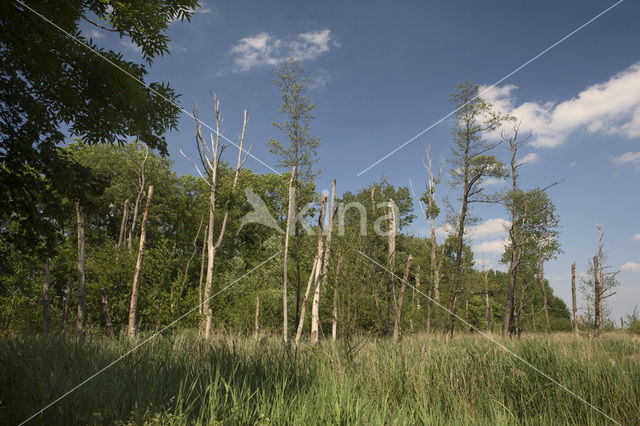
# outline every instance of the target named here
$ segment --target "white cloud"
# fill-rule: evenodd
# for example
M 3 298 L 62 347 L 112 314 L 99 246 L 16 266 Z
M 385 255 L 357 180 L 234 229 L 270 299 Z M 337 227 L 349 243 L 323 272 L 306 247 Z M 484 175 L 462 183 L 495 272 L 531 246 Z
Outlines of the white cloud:
M 632 262 L 628 262 L 623 265 L 622 264 L 621 270 L 625 271 L 636 272 L 640 272 L 640 264 L 638 263 Z
M 331 76 L 328 70 L 322 69 L 318 69 L 313 72 L 310 76 L 308 85 L 310 89 L 314 90 L 321 90 L 325 88 L 327 83 L 331 80 Z
M 577 96 L 565 101 L 540 103 L 533 101 L 524 102 L 517 106 L 512 92 L 518 87 L 513 85 L 489 88 L 485 86 L 480 88 L 483 98 L 491 102 L 498 110 L 515 116 L 522 120 L 521 132 L 532 131 L 534 135 L 533 144 L 540 147 L 551 147 L 561 145 L 571 133 L 581 129 L 591 133 L 618 135 L 630 138 L 640 137 L 640 61 L 603 83 L 594 84 L 580 92 Z
M 469 237 L 473 238 L 478 239 L 497 234 L 501 234 L 505 232 L 508 227 L 510 226 L 511 222 L 501 218 L 491 218 L 477 225 L 469 227 L 468 233 Z
M 103 39 L 105 36 L 102 32 L 95 29 L 90 30 L 90 34 L 91 38 L 96 39 Z
M 632 237 L 632 239 L 635 241 L 640 241 L 640 233 L 637 234 Z
M 629 164 L 633 164 L 636 169 L 640 169 L 640 152 L 627 152 L 611 159 L 613 163 L 620 165 Z
M 573 161 L 568 165 L 571 167 L 575 167 L 577 163 L 575 162 L 577 161 Z
M 209 8 L 203 6 L 199 10 L 198 8 L 198 13 L 205 14 L 211 13 L 212 10 Z
M 531 164 L 537 162 L 537 161 L 539 157 L 537 153 L 531 153 L 527 154 L 519 160 L 518 159 L 517 164 L 521 165 L 526 164 Z
M 507 240 L 498 239 L 498 240 L 485 241 L 472 246 L 472 250 L 477 253 L 485 253 L 502 254 L 505 249 L 505 245 L 507 244 Z
M 268 66 L 276 66 L 291 57 L 301 61 L 314 60 L 330 50 L 331 33 L 329 29 L 302 33 L 285 40 L 280 39 L 265 32 L 243 38 L 231 48 L 229 53 L 232 57 L 235 71 L 248 71 L 255 67 Z
M 483 179 L 481 185 L 484 186 L 500 185 L 505 183 L 507 179 L 503 179 L 494 177 L 488 177 Z

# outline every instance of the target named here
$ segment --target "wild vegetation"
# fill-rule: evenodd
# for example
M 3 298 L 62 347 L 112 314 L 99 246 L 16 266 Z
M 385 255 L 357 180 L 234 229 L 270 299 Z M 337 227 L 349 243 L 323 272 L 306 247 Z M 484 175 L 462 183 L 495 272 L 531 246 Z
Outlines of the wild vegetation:
M 195 168 L 191 174 L 176 174 L 166 148 L 165 133 L 177 126 L 177 96 L 168 85 L 152 83 L 146 89 L 110 68 L 82 46 L 68 47 L 62 37 L 17 2 L 2 6 L 2 18 L 3 78 L 0 225 L 0 419 L 13 423 L 33 418 L 38 423 L 274 424 L 557 423 L 601 424 L 608 416 L 623 423 L 639 422 L 638 317 L 634 312 L 616 332 L 605 302 L 617 284 L 615 273 L 607 269 L 602 228 L 598 227 L 598 248 L 579 284 L 589 310 L 577 313 L 574 270 L 572 308 L 555 295 L 543 267 L 561 251 L 557 230 L 561 223 L 548 190 L 555 182 L 523 189 L 517 175 L 523 164 L 518 154 L 530 137 L 519 133 L 519 123 L 480 98 L 477 84 L 462 82 L 450 97 L 455 111 L 450 157 L 436 167 L 427 148 L 424 188 L 397 186 L 383 179 L 353 191 L 343 191 L 335 180 L 330 196 L 316 189 L 319 140 L 311 129 L 315 106 L 307 96 L 307 80 L 301 63 L 289 59 L 277 69 L 274 89 L 281 92 L 282 138 L 264 141 L 278 158 L 282 173 L 257 174 L 245 163 L 252 153 L 243 141 L 251 129 L 247 111 L 227 111 L 215 95 L 211 106 L 216 122 L 211 136 L 202 127 L 197 106 L 193 107 L 196 159 L 183 152 Z M 167 20 L 189 18 L 196 1 L 146 3 L 139 10 L 108 1 L 46 6 L 53 20 L 64 21 L 70 32 L 91 12 L 139 45 L 148 64 L 168 49 Z M 509 217 L 507 242 L 500 266 L 475 263 L 468 230 L 481 219 L 472 213 L 478 203 L 503 205 Z M 224 138 L 223 112 L 243 116 L 238 142 Z M 104 51 L 118 65 L 142 79 L 147 69 Z M 510 180 L 509 190 L 490 193 L 484 182 L 497 178 Z M 459 196 L 453 201 L 440 198 L 439 186 L 448 183 Z M 406 231 L 416 221 L 430 231 L 428 237 L 413 236 Z M 38 61 L 20 54 L 29 49 L 39 53 Z M 72 77 L 49 74 L 51 70 L 67 69 Z M 53 91 L 51 81 L 61 79 L 65 86 Z M 23 36 L 26 28 L 43 37 Z
M 132 353 L 127 361 L 119 363 L 46 411 L 35 423 L 132 424 L 414 424 L 606 424 L 605 417 L 480 336 L 463 336 L 447 341 L 444 337 L 424 334 L 407 337 L 400 346 L 386 339 L 361 337 L 336 344 L 324 341 L 315 351 L 304 345 L 297 351 L 284 347 L 279 336 L 261 336 L 258 343 L 251 337 L 217 335 L 208 341 L 191 332 L 180 332 L 166 336 L 159 336 Z M 505 342 L 508 348 L 623 424 L 636 424 L 640 413 L 637 403 L 640 394 L 639 339 L 626 334 L 606 333 L 599 339 L 589 340 L 566 332 L 550 336 L 534 335 Z M 44 339 L 39 338 L 1 339 L 0 348 L 1 417 L 9 424 L 21 421 L 130 349 L 133 344 L 128 338 L 91 337 L 80 342 L 56 336 Z

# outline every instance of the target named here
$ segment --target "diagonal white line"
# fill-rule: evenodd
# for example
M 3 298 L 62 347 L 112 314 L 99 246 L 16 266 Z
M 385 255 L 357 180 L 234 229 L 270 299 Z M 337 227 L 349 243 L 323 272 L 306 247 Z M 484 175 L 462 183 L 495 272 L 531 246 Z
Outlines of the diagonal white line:
M 549 380 L 582 402 L 603 415 L 614 423 L 620 425 L 620 423 L 598 408 L 587 401 L 582 397 L 572 391 L 564 385 L 527 361 L 487 334 L 483 332 L 429 296 L 408 282 L 404 283 L 420 294 L 424 296 L 433 303 L 455 317 L 487 339 L 498 346 L 504 351 L 513 356 L 531 368 L 535 371 Z M 390 270 L 359 250 L 355 250 L 360 254 L 374 264 L 388 272 L 394 277 L 400 280 L 403 280 Z
M 55 404 L 111 367 L 126 357 L 133 352 L 153 339 L 157 336 L 162 333 L 193 312 L 206 302 L 212 299 L 226 290 L 245 277 L 271 260 L 282 252 L 282 250 L 280 250 L 220 290 L 207 299 L 167 325 L 159 331 L 155 333 L 104 367 L 47 405 L 19 424 L 22 425 L 28 422 Z
M 586 27 L 624 1 L 620 0 L 615 3 L 559 40 L 530 59 L 488 87 L 471 100 L 450 112 L 396 148 L 358 173 L 356 176 L 359 176 L 366 172 L 397 152 L 402 149 L 421 136 L 454 114 L 469 103 L 480 97 L 486 92 L 507 79 L 548 52 L 578 32 Z
M 14 0 L 18 3 L 63 33 L 107 62 L 158 96 L 176 107 L 185 114 L 203 125 L 210 130 L 217 134 L 222 138 L 236 147 L 240 149 L 240 146 L 206 123 L 202 121 L 184 108 L 179 105 L 174 101 L 166 97 L 151 87 L 142 80 L 133 75 L 129 72 L 121 67 L 81 40 L 68 32 L 32 8 L 21 0 Z M 243 152 L 270 170 L 278 175 L 282 174 L 246 150 L 242 149 Z

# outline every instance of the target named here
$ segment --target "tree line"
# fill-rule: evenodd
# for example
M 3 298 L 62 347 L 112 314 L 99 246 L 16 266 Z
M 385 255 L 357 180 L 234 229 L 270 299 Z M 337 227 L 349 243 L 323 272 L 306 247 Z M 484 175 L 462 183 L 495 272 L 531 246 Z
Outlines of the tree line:
M 572 312 L 557 298 L 544 275 L 544 264 L 560 252 L 558 237 L 559 220 L 548 191 L 555 183 L 525 190 L 519 183 L 520 152 L 532 135 L 520 135 L 518 120 L 500 113 L 478 96 L 478 85 L 462 82 L 450 98 L 456 112 L 446 179 L 459 197 L 451 203 L 436 196 L 444 178 L 442 162 L 437 171 L 427 150 L 424 188 L 394 186 L 385 180 L 339 195 L 335 180 L 330 197 L 316 192 L 318 138 L 310 132 L 315 106 L 307 97 L 307 82 L 302 65 L 291 58 L 278 69 L 274 83 L 281 93 L 283 121 L 275 124 L 283 138 L 266 141 L 285 173 L 256 174 L 244 166 L 251 149 L 244 145 L 245 133 L 251 131 L 245 110 L 239 143 L 223 141 L 222 105 L 213 97 L 216 130 L 210 137 L 204 136 L 194 107 L 197 158 L 191 158 L 194 174 L 177 175 L 172 169 L 163 134 L 176 126 L 176 106 L 149 92 L 139 92 L 124 108 L 118 76 L 105 72 L 113 81 L 95 93 L 70 85 L 67 92 L 97 97 L 88 109 L 64 95 L 21 83 L 49 81 L 41 63 L 30 63 L 18 54 L 27 48 L 43 50 L 46 39 L 20 38 L 16 19 L 26 19 L 36 33 L 45 31 L 23 8 L 9 4 L 3 44 L 8 49 L 2 66 L 14 79 L 3 84 L 3 111 L 24 111 L 22 115 L 3 114 L 3 195 L 0 288 L 0 329 L 3 333 L 70 332 L 73 321 L 77 333 L 137 334 L 140 330 L 155 331 L 184 315 L 178 327 L 196 327 L 207 338 L 215 331 L 280 333 L 297 344 L 308 331 L 312 344 L 323 338 L 344 338 L 363 333 L 398 338 L 412 332 L 486 331 L 518 336 L 523 332 L 569 330 L 592 326 L 596 333 L 606 325 L 606 299 L 616 284 L 615 273 L 607 271 L 602 240 L 581 285 L 587 297 L 588 313 L 578 318 L 574 292 Z M 507 244 L 501 260 L 507 273 L 483 264 L 477 269 L 469 243 L 469 227 L 478 222 L 472 207 L 480 203 L 501 203 L 510 217 Z M 134 37 L 150 65 L 154 56 L 166 51 L 165 25 L 156 22 L 151 31 L 142 31 L 136 23 L 138 12 L 87 5 L 50 7 L 53 17 L 75 12 L 68 25 L 76 26 L 87 9 L 113 23 L 116 31 Z M 189 18 L 194 2 L 184 2 L 163 8 L 164 2 L 148 6 L 167 17 Z M 85 61 L 76 73 L 96 64 L 68 45 L 60 58 L 43 51 L 44 59 L 65 65 L 78 55 Z M 416 220 L 428 227 L 430 237 L 418 237 L 401 232 Z M 487 192 L 486 179 L 509 179 L 510 189 L 500 192 Z M 63 148 L 62 123 L 73 123 L 68 132 L 76 135 L 74 142 Z M 246 221 L 262 205 L 269 216 L 258 224 Z M 146 70 L 115 56 L 119 63 L 143 76 Z M 94 106 L 108 123 L 91 123 Z M 506 164 L 497 159 L 499 149 L 505 149 L 510 160 Z M 176 95 L 168 86 L 155 86 L 173 100 Z M 225 163 L 221 153 L 234 151 L 235 162 Z M 437 228 L 450 230 L 442 242 L 437 241 Z M 25 105 L 55 105 L 34 111 Z M 99 98 L 104 88 L 116 97 Z M 135 115 L 130 108 L 151 113 Z M 417 203 L 422 217 L 413 214 Z

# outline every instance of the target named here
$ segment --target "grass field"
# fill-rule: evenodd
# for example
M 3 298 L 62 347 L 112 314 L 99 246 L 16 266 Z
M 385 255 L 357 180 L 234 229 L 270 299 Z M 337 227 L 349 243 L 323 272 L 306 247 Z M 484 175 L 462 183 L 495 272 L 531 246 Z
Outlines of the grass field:
M 409 336 L 399 346 L 382 339 L 365 338 L 334 344 L 327 342 L 316 348 L 301 347 L 297 352 L 284 346 L 276 337 L 253 338 L 220 336 L 208 343 L 189 331 L 169 336 L 158 336 L 33 419 L 30 424 L 419 424 L 607 424 L 607 418 L 482 337 L 475 335 L 459 336 L 450 341 L 435 336 Z M 640 424 L 640 338 L 625 333 L 609 333 L 595 340 L 561 333 L 548 337 L 540 335 L 505 342 L 507 347 L 622 424 Z M 0 338 L 0 423 L 18 424 L 130 349 L 134 344 L 124 338 L 116 340 L 90 336 L 82 340 L 58 337 L 42 338 Z

